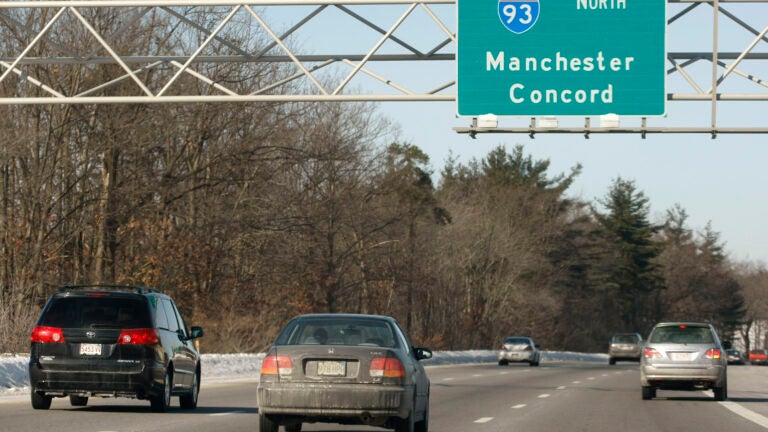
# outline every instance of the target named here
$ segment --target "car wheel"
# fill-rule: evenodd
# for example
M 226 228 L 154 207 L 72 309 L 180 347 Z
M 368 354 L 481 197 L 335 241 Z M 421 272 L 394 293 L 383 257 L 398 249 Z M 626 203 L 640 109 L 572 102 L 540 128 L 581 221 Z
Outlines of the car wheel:
M 173 371 L 169 368 L 166 373 L 164 380 L 163 388 L 161 393 L 150 398 L 151 408 L 153 412 L 166 412 L 170 406 L 171 402 L 172 380 L 172 375 Z
M 508 365 L 508 361 L 506 360 L 499 360 L 498 364 L 500 365 L 498 366 L 504 366 Z
M 715 387 L 713 390 L 714 396 L 714 400 L 717 401 L 725 401 L 727 398 L 727 380 L 723 385 L 722 387 Z
M 200 385 L 200 382 L 198 373 L 193 374 L 193 382 L 191 387 L 189 393 L 180 396 L 180 405 L 182 409 L 195 409 L 197 406 L 198 397 Z
M 284 427 L 286 432 L 301 432 L 302 424 L 300 423 L 295 423 L 297 424 L 285 425 Z
M 44 396 L 32 390 L 31 395 L 31 404 L 34 409 L 42 409 L 46 410 L 50 408 L 52 400 L 52 396 Z
M 69 397 L 71 406 L 86 406 L 88 401 L 88 397 L 77 396 L 75 395 L 70 395 Z
M 610 358 L 609 361 L 609 365 L 614 365 L 616 364 L 616 360 L 614 358 Z
M 279 424 L 271 420 L 268 416 L 263 414 L 259 414 L 259 432 L 278 432 Z
M 655 388 L 643 386 L 642 389 L 642 399 L 644 400 L 648 400 L 652 399 L 656 396 L 656 392 Z
M 415 425 L 413 409 L 409 414 L 407 418 L 403 419 L 398 419 L 395 429 L 396 432 L 415 432 Z
M 428 432 L 429 424 L 429 402 L 427 399 L 426 406 L 424 413 L 424 418 L 420 421 L 416 422 L 415 427 L 416 432 Z

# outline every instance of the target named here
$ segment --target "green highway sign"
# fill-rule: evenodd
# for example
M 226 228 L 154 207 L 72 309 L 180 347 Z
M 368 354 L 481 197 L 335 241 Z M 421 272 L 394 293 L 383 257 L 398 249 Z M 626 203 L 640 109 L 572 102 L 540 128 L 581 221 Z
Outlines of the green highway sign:
M 666 98 L 666 0 L 458 0 L 457 102 L 459 116 L 476 116 L 486 114 L 502 116 L 588 116 L 610 114 L 629 116 L 661 116 L 665 114 Z

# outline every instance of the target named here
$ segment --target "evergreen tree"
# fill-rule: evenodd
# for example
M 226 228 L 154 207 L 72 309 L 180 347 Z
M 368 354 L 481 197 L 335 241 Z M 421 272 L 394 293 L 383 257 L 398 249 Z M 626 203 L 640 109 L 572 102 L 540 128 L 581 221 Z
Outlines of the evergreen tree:
M 593 214 L 602 227 L 604 234 L 609 242 L 614 244 L 618 252 L 613 267 L 605 270 L 603 281 L 606 289 L 614 290 L 615 311 L 625 328 L 621 331 L 634 331 L 645 332 L 659 317 L 659 294 L 663 286 L 658 264 L 654 261 L 661 251 L 660 245 L 652 239 L 656 229 L 649 223 L 649 199 L 637 189 L 633 181 L 617 178 L 606 196 L 598 202 L 608 211 L 604 215 L 593 208 Z

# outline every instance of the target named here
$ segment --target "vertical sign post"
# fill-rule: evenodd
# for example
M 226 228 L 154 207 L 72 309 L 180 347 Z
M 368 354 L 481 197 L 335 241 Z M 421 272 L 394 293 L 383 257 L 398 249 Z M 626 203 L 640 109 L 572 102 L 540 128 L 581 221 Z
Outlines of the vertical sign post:
M 587 116 L 610 114 L 630 116 L 663 116 L 666 108 L 666 0 L 457 0 L 458 15 L 458 92 L 458 115 L 465 116 L 491 114 L 506 116 Z

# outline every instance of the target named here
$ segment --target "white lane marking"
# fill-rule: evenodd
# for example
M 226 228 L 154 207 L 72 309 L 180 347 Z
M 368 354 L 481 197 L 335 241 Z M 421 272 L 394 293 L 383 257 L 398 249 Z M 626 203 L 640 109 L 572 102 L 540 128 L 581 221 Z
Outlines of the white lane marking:
M 575 384 L 579 384 L 582 382 L 578 381 L 574 381 L 571 383 Z
M 519 409 L 523 408 L 527 406 L 526 404 L 519 404 L 514 406 L 513 405 L 512 409 Z
M 748 409 L 736 403 L 724 401 L 719 403 L 731 411 L 740 416 L 759 425 L 768 430 L 768 418 L 762 415 Z
M 501 372 L 500 375 L 505 375 L 510 373 L 506 371 L 505 371 L 503 372 Z
M 447 377 L 442 380 L 447 381 L 451 381 L 456 379 L 452 377 L 451 377 Z
M 482 417 L 484 418 L 480 418 L 474 421 L 474 423 L 486 423 L 491 421 L 492 419 L 493 421 L 493 417 Z
M 542 394 L 537 397 L 541 399 L 550 397 L 550 394 Z
M 566 386 L 561 386 L 557 387 L 557 390 L 565 390 L 566 388 Z
M 471 376 L 476 377 L 481 377 L 484 375 L 478 374 L 474 374 Z
M 241 414 L 246 412 L 244 411 L 233 411 L 229 412 L 217 413 L 209 414 L 211 416 L 225 416 L 233 414 Z
M 595 377 L 589 377 L 588 380 L 595 380 Z

